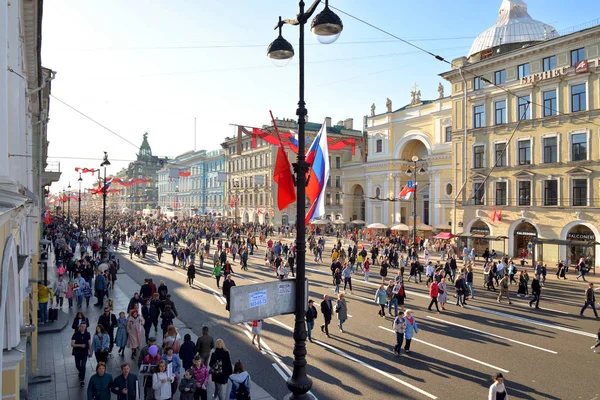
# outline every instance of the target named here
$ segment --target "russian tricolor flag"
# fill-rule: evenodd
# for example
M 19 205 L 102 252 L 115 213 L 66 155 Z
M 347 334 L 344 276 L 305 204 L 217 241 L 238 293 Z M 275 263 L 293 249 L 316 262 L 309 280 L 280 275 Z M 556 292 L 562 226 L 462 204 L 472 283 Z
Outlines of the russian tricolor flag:
M 306 189 L 306 194 L 311 203 L 311 206 L 305 218 L 305 224 L 307 224 L 313 219 L 321 217 L 325 214 L 325 197 L 326 185 L 329 178 L 330 171 L 326 127 L 326 122 L 324 122 L 318 134 L 308 150 L 306 157 L 306 161 L 310 167 L 308 177 L 308 181 Z

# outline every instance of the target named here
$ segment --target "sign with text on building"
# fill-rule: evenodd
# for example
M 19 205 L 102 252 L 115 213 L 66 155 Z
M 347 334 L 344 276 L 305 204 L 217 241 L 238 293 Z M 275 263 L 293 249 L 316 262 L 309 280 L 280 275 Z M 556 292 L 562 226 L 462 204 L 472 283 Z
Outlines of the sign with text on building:
M 546 80 L 565 75 L 570 71 L 574 71 L 576 74 L 585 73 L 589 71 L 591 62 L 594 62 L 595 67 L 597 70 L 600 66 L 600 58 L 589 60 L 582 60 L 576 63 L 575 66 L 565 66 L 561 67 L 551 70 L 533 74 L 522 78 L 520 82 L 522 84 L 535 83 L 541 81 Z
M 594 241 L 596 236 L 592 233 L 587 234 L 583 233 L 568 233 L 567 235 L 567 239 L 571 240 L 586 241 Z
M 235 286 L 231 288 L 230 299 L 230 323 L 235 324 L 257 320 L 262 320 L 280 315 L 295 313 L 296 279 L 285 279 L 252 284 Z M 308 301 L 308 280 L 305 280 L 305 305 Z

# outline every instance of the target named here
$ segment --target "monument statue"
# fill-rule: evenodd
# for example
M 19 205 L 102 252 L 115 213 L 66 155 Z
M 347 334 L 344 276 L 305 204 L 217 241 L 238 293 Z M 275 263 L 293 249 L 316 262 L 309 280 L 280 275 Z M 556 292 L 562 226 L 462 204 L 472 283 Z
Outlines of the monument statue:
M 421 101 L 421 91 L 419 90 L 417 91 L 418 84 L 417 86 L 416 82 L 413 86 L 413 91 L 411 91 L 411 105 L 415 105 L 420 103 Z
M 371 106 L 371 116 L 375 116 L 375 113 L 376 107 L 374 103 Z
M 444 87 L 441 82 L 440 84 L 439 82 L 438 89 L 438 95 L 439 93 L 438 99 L 440 99 L 444 97 Z
M 387 97 L 386 104 L 386 108 L 388 113 L 391 113 L 392 111 L 392 101 L 388 98 Z

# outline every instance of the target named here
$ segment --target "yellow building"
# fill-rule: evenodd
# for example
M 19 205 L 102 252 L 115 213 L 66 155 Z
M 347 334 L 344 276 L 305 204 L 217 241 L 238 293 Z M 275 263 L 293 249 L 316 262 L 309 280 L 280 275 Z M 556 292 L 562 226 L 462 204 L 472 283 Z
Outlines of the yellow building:
M 393 111 L 391 101 L 387 100 L 385 113 L 376 114 L 374 104 L 371 108 L 371 115 L 365 119 L 369 152 L 367 163 L 358 162 L 344 167 L 344 214 L 353 219 L 365 220 L 367 224 L 379 222 L 390 226 L 402 223 L 412 225 L 413 197 L 408 201 L 397 200 L 399 193 L 409 180 L 414 180 L 414 175 L 406 172 L 415 168 L 413 157 L 417 157 L 417 204 L 416 208 L 417 221 L 438 229 L 450 229 L 453 194 L 454 190 L 452 173 L 451 110 L 452 104 L 450 98 L 443 96 L 443 86 L 439 86 L 439 100 L 420 100 L 421 93 L 415 87 L 410 104 Z
M 552 27 L 530 17 L 525 3 L 520 0 L 503 0 L 496 24 L 476 38 L 468 56 L 453 61 L 453 69 L 441 75 L 451 83 L 453 118 L 453 152 L 458 167 L 454 186 L 464 189 L 459 193 L 454 230 L 475 237 L 470 242 L 480 249 L 489 246 L 502 251 L 502 243 L 492 243 L 481 239 L 482 234 L 489 237 L 506 236 L 506 250 L 510 256 L 520 255 L 524 248 L 533 250 L 553 267 L 556 260 L 561 259 L 575 263 L 580 256 L 593 256 L 594 246 L 584 247 L 585 243 L 600 241 L 600 207 L 600 86 L 600 25 L 560 37 Z M 540 240 L 554 244 L 532 244 Z

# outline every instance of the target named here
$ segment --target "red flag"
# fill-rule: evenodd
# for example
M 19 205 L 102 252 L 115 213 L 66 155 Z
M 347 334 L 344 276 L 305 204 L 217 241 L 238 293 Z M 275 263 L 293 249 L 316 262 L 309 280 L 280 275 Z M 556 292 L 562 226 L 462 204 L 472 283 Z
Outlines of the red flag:
M 496 220 L 498 221 L 501 221 L 502 211 L 501 209 L 500 212 L 499 210 L 496 216 Z
M 181 177 L 187 177 L 191 176 L 191 172 L 189 171 L 185 171 L 187 172 L 180 172 L 179 175 Z
M 51 216 L 50 211 L 49 209 L 46 209 L 42 215 L 43 220 L 46 225 L 48 225 L 50 224 L 52 220 Z
M 494 209 L 490 219 L 491 219 L 491 222 L 495 222 L 496 221 L 498 217 L 496 209 Z
M 283 210 L 290 204 L 296 200 L 296 194 L 294 184 L 294 178 L 291 172 L 291 167 L 281 139 L 279 138 L 279 146 L 274 170 L 273 179 L 278 185 L 277 198 L 278 196 L 278 206 L 279 210 Z M 271 113 L 274 127 L 276 132 L 279 137 L 279 132 L 271 111 Z

